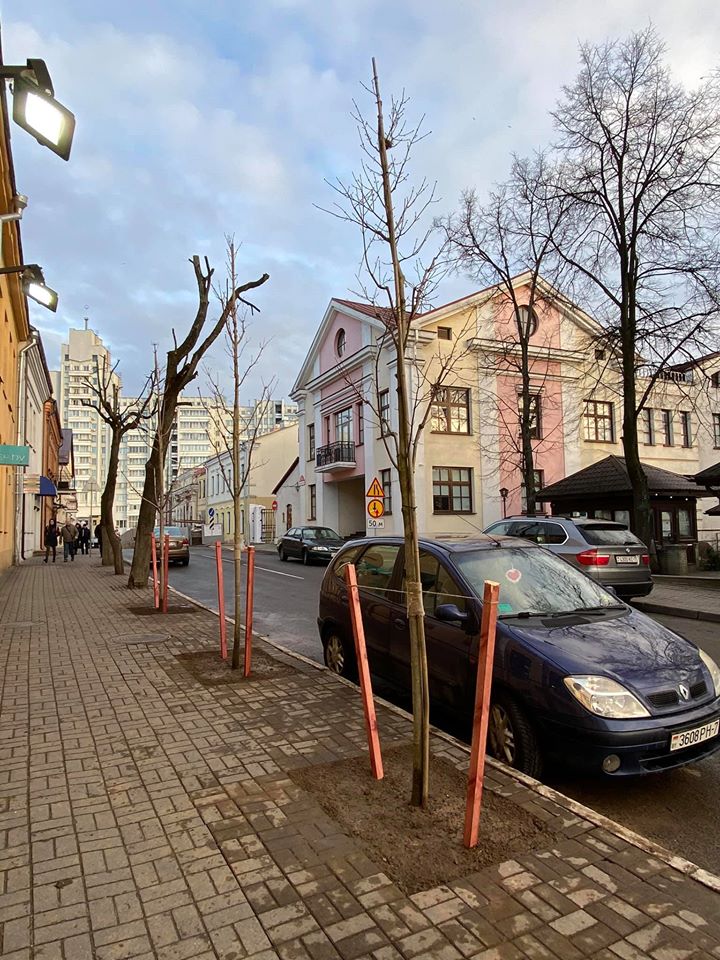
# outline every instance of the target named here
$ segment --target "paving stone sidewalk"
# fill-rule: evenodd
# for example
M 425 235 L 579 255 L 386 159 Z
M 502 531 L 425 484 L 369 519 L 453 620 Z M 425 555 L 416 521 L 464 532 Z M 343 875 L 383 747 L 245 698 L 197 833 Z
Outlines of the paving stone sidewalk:
M 695 586 L 689 578 L 674 583 L 672 577 L 665 580 L 657 579 L 651 593 L 646 597 L 632 602 L 634 606 L 645 612 L 720 623 L 720 581 L 704 586 Z
M 559 805 L 501 771 L 489 770 L 488 787 L 509 796 L 548 822 L 560 839 L 556 846 L 408 897 L 287 775 L 292 769 L 355 755 L 364 750 L 364 727 L 357 693 L 328 674 L 286 657 L 288 669 L 249 684 L 207 688 L 192 678 L 176 655 L 215 647 L 217 620 L 203 611 L 160 618 L 134 615 L 128 606 L 148 603 L 90 558 L 71 565 L 28 564 L 0 578 L 0 952 L 5 960 L 125 960 L 130 958 L 256 960 L 364 960 L 578 958 L 678 960 L 720 956 L 720 895 L 664 861 Z M 409 737 L 408 720 L 383 708 L 378 716 L 384 745 Z M 464 750 L 441 737 L 432 748 L 461 766 L 467 763 Z M 166 642 L 149 642 L 148 633 L 170 635 Z

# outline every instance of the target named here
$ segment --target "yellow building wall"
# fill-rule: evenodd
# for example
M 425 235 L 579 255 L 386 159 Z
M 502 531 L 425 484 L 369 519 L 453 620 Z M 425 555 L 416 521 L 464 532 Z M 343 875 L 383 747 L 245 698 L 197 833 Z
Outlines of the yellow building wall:
M 18 441 L 18 350 L 30 336 L 26 302 L 18 274 L 0 275 L 0 445 L 15 445 Z M 0 465 L 0 572 L 13 563 L 16 496 L 19 468 Z M 12 199 L 16 193 L 9 142 L 6 98 L 3 91 L 0 95 L 1 112 L 0 149 L 0 213 L 12 212 Z M 18 222 L 2 224 L 0 259 L 5 267 L 17 266 L 23 263 Z

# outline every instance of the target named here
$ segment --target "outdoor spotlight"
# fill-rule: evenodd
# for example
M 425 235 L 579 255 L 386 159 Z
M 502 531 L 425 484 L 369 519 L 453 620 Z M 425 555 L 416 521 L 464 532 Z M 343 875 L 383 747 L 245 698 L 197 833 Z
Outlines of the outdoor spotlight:
M 37 264 L 32 264 L 13 267 L 0 267 L 0 275 L 18 273 L 22 274 L 23 292 L 29 297 L 53 312 L 57 310 L 58 298 L 57 292 L 46 286 L 42 270 Z
M 75 116 L 54 98 L 54 91 L 47 67 L 43 60 L 29 58 L 25 67 L 6 66 L 0 67 L 0 78 L 12 79 L 13 99 L 13 118 L 16 123 L 35 137 L 38 142 L 46 146 L 63 159 L 68 161 L 75 128 Z
M 28 204 L 28 197 L 22 194 L 17 194 L 12 201 L 16 212 L 0 215 L 0 223 L 18 221 L 22 219 L 23 213 Z

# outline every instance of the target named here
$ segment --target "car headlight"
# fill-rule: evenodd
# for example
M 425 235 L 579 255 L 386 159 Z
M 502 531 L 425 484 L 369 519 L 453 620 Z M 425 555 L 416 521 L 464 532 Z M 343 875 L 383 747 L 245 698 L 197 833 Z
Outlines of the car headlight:
M 703 650 L 698 650 L 700 656 L 703 662 L 710 673 L 716 695 L 720 694 L 720 669 L 712 657 Z
M 649 712 L 640 702 L 637 697 L 620 684 L 610 678 L 599 676 L 570 676 L 564 678 L 564 683 L 572 695 L 590 712 L 601 717 L 616 719 L 626 719 L 646 717 L 650 716 Z

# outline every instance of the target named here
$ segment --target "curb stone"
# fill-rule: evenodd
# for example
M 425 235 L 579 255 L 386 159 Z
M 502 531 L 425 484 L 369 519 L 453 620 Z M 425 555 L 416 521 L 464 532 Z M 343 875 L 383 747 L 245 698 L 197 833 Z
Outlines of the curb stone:
M 487 756 L 486 763 L 541 796 L 552 801 L 569 812 L 590 822 L 623 840 L 645 853 L 658 859 L 711 890 L 720 893 L 720 877 L 617 822 L 529 776 Z M 286 655 L 327 674 L 337 681 L 357 691 L 357 686 L 350 681 L 331 672 L 322 664 L 291 650 L 260 634 L 255 634 L 258 639 Z M 469 756 L 470 750 L 467 744 L 431 725 L 431 733 Z M 413 716 L 407 711 L 379 697 L 374 700 L 393 713 L 411 721 Z M 170 586 L 170 590 L 181 598 L 218 617 L 217 611 Z M 234 625 L 234 620 L 226 615 L 226 620 Z M 655 607 L 655 612 L 660 612 L 660 607 Z M 720 615 L 714 615 L 720 622 Z
M 693 610 L 686 608 L 682 608 L 642 601 L 633 601 L 632 606 L 636 609 L 646 613 L 669 616 L 678 618 L 696 620 L 708 622 L 720 623 L 720 613 L 713 611 Z

